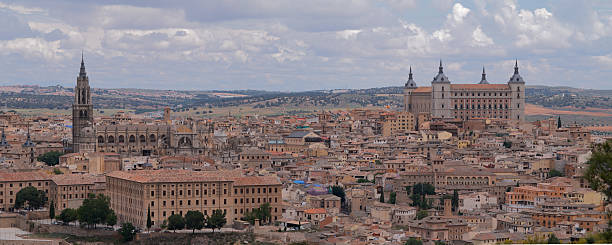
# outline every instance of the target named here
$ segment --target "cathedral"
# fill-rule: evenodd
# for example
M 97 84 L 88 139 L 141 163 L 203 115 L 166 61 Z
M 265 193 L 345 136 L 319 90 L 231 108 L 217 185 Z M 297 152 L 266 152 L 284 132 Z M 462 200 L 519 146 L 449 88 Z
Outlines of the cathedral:
M 84 61 L 82 56 L 81 66 L 74 93 L 75 98 L 72 108 L 73 125 L 72 130 L 73 140 L 72 144 L 73 152 L 79 153 L 84 152 L 108 152 L 128 156 L 169 155 L 197 155 L 206 154 L 205 150 L 211 146 L 213 131 L 209 125 L 204 125 L 205 121 L 199 121 L 187 120 L 174 123 L 169 119 L 169 111 L 166 110 L 165 121 L 144 124 L 140 124 L 116 122 L 95 124 L 91 90 L 86 72 Z
M 410 69 L 408 80 L 404 87 L 404 110 L 415 115 L 427 114 L 433 118 L 467 120 L 475 118 L 495 118 L 521 121 L 525 120 L 524 112 L 525 108 L 525 82 L 519 73 L 518 62 L 515 62 L 514 73 L 507 83 L 499 84 L 491 84 L 487 81 L 485 71 L 483 66 L 482 76 L 480 82 L 471 84 L 458 84 L 452 83 L 443 71 L 442 61 L 441 60 L 438 73 L 433 79 L 430 87 L 418 87 L 413 79 L 412 69 Z

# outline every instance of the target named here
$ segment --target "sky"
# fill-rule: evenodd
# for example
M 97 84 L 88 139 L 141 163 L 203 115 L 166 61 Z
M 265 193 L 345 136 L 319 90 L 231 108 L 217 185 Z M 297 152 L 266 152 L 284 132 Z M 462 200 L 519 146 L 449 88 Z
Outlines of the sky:
M 139 88 L 193 90 L 221 90 L 248 89 L 292 91 L 403 86 L 411 66 L 417 86 L 428 86 L 438 70 L 439 59 L 443 61 L 446 74 L 453 83 L 478 83 L 484 66 L 490 83 L 504 83 L 510 78 L 516 58 L 527 85 L 571 86 L 579 88 L 612 89 L 612 1 L 550 0 L 469 0 L 465 1 L 437 0 L 315 0 L 302 1 L 266 0 L 120 1 L 68 0 L 62 1 L 34 0 L 0 1 L 0 85 L 59 85 L 71 87 L 75 84 L 83 51 L 91 86 L 103 88 Z

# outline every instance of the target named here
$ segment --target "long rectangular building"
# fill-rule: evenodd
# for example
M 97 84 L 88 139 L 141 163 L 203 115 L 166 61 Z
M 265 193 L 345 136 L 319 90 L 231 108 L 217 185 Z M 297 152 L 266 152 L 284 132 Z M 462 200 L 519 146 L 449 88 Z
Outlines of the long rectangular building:
M 118 223 L 125 222 L 130 222 L 139 227 L 146 227 L 147 214 L 149 207 L 154 227 L 159 227 L 167 218 L 173 214 L 185 215 L 189 210 L 198 210 L 206 216 L 212 214 L 213 210 L 219 209 L 224 211 L 229 225 L 234 220 L 239 220 L 245 214 L 265 203 L 269 203 L 271 207 L 271 216 L 272 221 L 279 219 L 282 213 L 282 185 L 276 176 L 243 176 L 240 171 L 201 171 L 179 170 L 140 170 L 138 171 L 115 171 L 107 174 L 107 193 L 110 197 L 111 207 L 117 215 Z

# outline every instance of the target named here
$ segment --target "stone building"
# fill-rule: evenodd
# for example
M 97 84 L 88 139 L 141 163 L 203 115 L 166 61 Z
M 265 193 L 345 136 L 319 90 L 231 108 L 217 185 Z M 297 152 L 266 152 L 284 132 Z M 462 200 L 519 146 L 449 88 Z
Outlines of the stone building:
M 409 78 L 404 87 L 404 106 L 405 110 L 416 115 L 423 113 L 430 113 L 432 118 L 442 118 L 466 120 L 474 118 L 497 118 L 521 121 L 525 120 L 524 112 L 525 102 L 525 83 L 523 79 L 519 74 L 518 63 L 515 64 L 514 73 L 506 84 L 490 84 L 486 79 L 484 68 L 481 81 L 477 84 L 452 84 L 443 71 L 442 63 L 440 60 L 439 72 L 433 79 L 430 87 L 418 87 L 413 79 L 412 69 L 410 69 Z
M 281 217 L 282 209 L 282 186 L 277 177 L 269 176 L 243 176 L 237 171 L 200 171 L 178 170 L 137 170 L 128 172 L 122 171 L 117 171 L 107 174 L 107 194 L 111 200 L 111 208 L 117 213 L 118 223 L 130 222 L 139 227 L 146 227 L 147 211 L 150 207 L 152 220 L 157 227 L 172 214 L 184 215 L 191 210 L 198 210 L 207 216 L 212 214 L 213 210 L 222 209 L 226 214 L 226 218 L 231 225 L 234 220 L 239 220 L 245 214 L 265 203 L 270 203 L 272 223 Z

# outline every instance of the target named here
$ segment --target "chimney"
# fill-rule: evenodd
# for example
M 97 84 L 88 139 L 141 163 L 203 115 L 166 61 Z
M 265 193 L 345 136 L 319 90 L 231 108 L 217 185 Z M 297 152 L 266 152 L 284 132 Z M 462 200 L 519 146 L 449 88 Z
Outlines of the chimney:
M 444 216 L 452 216 L 452 208 L 451 199 L 444 199 Z

